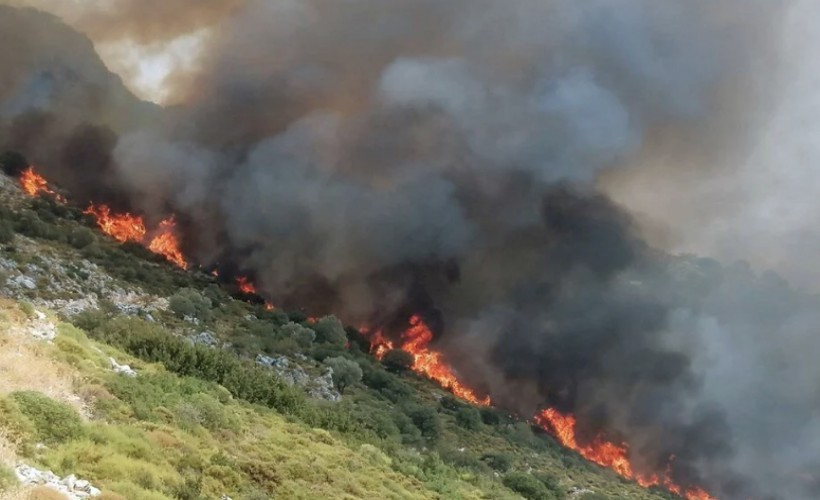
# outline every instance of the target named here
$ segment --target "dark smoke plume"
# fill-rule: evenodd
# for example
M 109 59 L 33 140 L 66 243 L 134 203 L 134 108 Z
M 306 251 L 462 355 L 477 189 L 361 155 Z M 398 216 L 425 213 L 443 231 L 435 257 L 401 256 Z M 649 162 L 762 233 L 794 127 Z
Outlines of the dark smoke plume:
M 269 300 L 285 306 L 303 306 L 318 314 L 332 311 L 351 323 L 399 328 L 411 314 L 421 313 L 436 331 L 438 345 L 468 383 L 489 392 L 504 407 L 528 415 L 548 405 L 578 414 L 582 439 L 601 433 L 630 443 L 637 467 L 655 473 L 675 454 L 674 479 L 685 485 L 702 485 L 721 498 L 812 498 L 811 489 L 794 478 L 818 466 L 820 370 L 811 355 L 820 351 L 817 298 L 794 290 L 774 273 L 757 274 L 744 264 L 724 266 L 708 259 L 668 255 L 644 241 L 644 214 L 631 214 L 624 191 L 649 196 L 654 186 L 628 183 L 667 172 L 689 190 L 722 175 L 756 138 L 775 96 L 777 75 L 758 72 L 777 49 L 777 25 L 789 2 L 710 0 L 649 1 L 479 0 L 409 0 L 391 3 L 375 0 L 183 2 L 197 13 L 181 23 L 163 23 L 134 1 L 138 15 L 121 18 L 123 36 L 154 41 L 203 28 L 212 30 L 196 73 L 173 81 L 175 107 L 162 109 L 136 101 L 100 63 L 89 41 L 46 15 L 0 7 L 0 25 L 6 41 L 0 59 L 0 142 L 35 159 L 47 174 L 82 197 L 118 203 L 156 218 L 177 213 L 191 258 L 251 275 Z M 690 169 L 671 173 L 671 163 Z M 617 191 L 620 205 L 606 195 Z

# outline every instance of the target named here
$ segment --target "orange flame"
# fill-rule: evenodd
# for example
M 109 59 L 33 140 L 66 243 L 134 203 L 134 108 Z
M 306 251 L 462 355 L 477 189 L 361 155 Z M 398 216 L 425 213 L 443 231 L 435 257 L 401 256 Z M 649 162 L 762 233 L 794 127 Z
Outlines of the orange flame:
M 164 256 L 169 261 L 183 269 L 187 269 L 188 264 L 184 256 L 179 247 L 179 242 L 176 235 L 176 225 L 173 215 L 169 218 L 160 222 L 157 235 L 151 241 L 148 246 L 148 249 L 153 252 Z
M 635 481 L 643 487 L 662 486 L 673 493 L 683 496 L 688 500 L 717 500 L 701 488 L 693 488 L 685 491 L 671 480 L 669 476 L 669 470 L 674 457 L 670 458 L 670 463 L 663 478 L 656 475 L 643 475 L 635 472 L 628 457 L 628 447 L 625 443 L 617 444 L 607 441 L 600 435 L 595 437 L 589 444 L 582 446 L 577 443 L 575 435 L 576 420 L 573 415 L 565 415 L 551 408 L 543 411 L 534 418 L 540 426 L 553 433 L 558 440 L 566 447 L 579 453 L 586 459 L 603 467 L 609 468 L 621 476 Z
M 133 242 L 145 244 L 150 251 L 163 256 L 169 261 L 186 270 L 188 264 L 179 247 L 179 243 L 175 230 L 175 221 L 173 216 L 161 222 L 154 237 L 146 243 L 147 230 L 143 218 L 129 213 L 119 214 L 112 213 L 108 205 L 97 205 L 91 204 L 83 213 L 95 216 L 98 227 L 106 234 L 121 242 Z
M 30 166 L 20 174 L 19 180 L 22 188 L 27 195 L 34 197 L 41 193 L 52 195 L 61 203 L 65 203 L 65 198 L 64 198 L 48 187 L 48 183 L 44 177 L 36 173 L 33 166 Z
M 129 214 L 131 213 L 117 214 L 112 214 L 110 208 L 105 205 L 96 206 L 92 203 L 83 213 L 94 216 L 99 227 L 104 233 L 123 243 L 128 241 L 141 242 L 145 239 L 146 229 L 142 217 Z
M 461 382 L 448 364 L 444 362 L 442 354 L 438 352 L 430 350 L 428 346 L 433 339 L 433 333 L 419 316 L 414 316 L 410 318 L 408 329 L 402 335 L 402 344 L 401 349 L 411 354 L 414 360 L 411 369 L 415 372 L 431 379 L 444 388 L 449 390 L 456 396 L 471 403 L 482 406 L 490 406 L 491 400 L 489 396 L 481 398 L 471 389 Z M 394 344 L 383 336 L 382 331 L 377 331 L 371 335 L 371 352 L 380 360 L 388 351 L 394 348 Z
M 236 279 L 236 284 L 238 285 L 240 292 L 247 294 L 256 294 L 257 291 L 255 286 L 247 277 L 241 276 Z
M 371 345 L 371 353 L 379 360 L 383 359 L 386 353 L 394 348 L 394 343 L 383 336 L 383 331 L 379 330 L 372 334 L 370 339 Z M 360 333 L 367 335 L 369 330 L 365 327 L 360 328 Z

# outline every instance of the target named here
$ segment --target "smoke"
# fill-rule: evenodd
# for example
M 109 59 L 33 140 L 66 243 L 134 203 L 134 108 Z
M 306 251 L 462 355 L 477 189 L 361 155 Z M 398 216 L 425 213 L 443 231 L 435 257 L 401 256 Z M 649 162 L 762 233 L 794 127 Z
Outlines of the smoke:
M 0 143 L 24 152 L 80 198 L 113 201 L 156 218 L 176 213 L 190 257 L 250 275 L 273 303 L 339 314 L 347 321 L 396 328 L 417 312 L 435 328 L 439 347 L 471 386 L 488 391 L 499 404 L 528 416 L 548 404 L 578 415 L 582 440 L 600 433 L 629 443 L 639 469 L 660 472 L 674 454 L 673 478 L 684 485 L 703 485 L 721 498 L 812 498 L 801 473 L 819 465 L 814 451 L 820 442 L 816 365 L 808 356 L 818 350 L 817 298 L 794 290 L 776 275 L 686 255 L 672 256 L 657 248 L 697 249 L 726 258 L 761 253 L 755 227 L 773 225 L 769 218 L 738 232 L 724 232 L 744 202 L 764 211 L 754 167 L 736 171 L 769 124 L 767 115 L 779 102 L 782 75 L 799 69 L 773 64 L 781 49 L 780 33 L 808 3 L 716 0 L 658 1 L 414 0 L 388 4 L 374 0 L 249 0 L 242 2 L 122 2 L 124 16 L 96 7 L 68 8 L 60 14 L 100 43 L 119 38 L 149 44 L 209 30 L 194 72 L 168 81 L 166 90 L 179 105 L 162 109 L 136 101 L 99 61 L 90 42 L 48 15 L 0 7 L 0 27 L 14 50 L 0 52 Z M 795 242 L 793 269 L 804 269 L 809 249 Z M 792 122 L 784 119 L 769 147 L 790 136 Z

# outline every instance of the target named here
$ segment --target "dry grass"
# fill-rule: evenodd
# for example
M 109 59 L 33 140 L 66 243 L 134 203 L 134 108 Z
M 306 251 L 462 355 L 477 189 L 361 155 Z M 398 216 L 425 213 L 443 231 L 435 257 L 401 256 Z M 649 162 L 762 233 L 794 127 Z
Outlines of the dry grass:
M 73 384 L 76 374 L 72 368 L 51 358 L 48 353 L 50 346 L 27 335 L 25 320 L 18 311 L 2 306 L 6 304 L 0 304 L 0 312 L 5 316 L 4 321 L 0 322 L 0 396 L 16 391 L 31 390 L 40 392 L 56 400 L 69 404 L 85 414 L 82 400 L 73 390 Z
M 30 500 L 31 496 L 31 490 L 22 487 L 0 492 L 0 500 Z
M 16 453 L 17 447 L 17 443 L 10 437 L 5 429 L 0 428 L 0 466 L 5 466 L 10 468 L 15 466 L 18 458 Z

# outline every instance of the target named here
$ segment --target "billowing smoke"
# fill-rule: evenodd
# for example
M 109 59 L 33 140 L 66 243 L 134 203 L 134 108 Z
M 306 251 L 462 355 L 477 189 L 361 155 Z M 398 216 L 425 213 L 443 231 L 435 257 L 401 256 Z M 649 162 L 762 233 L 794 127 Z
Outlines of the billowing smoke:
M 0 143 L 25 153 L 80 198 L 114 201 L 157 218 L 176 213 L 191 258 L 249 274 L 273 303 L 338 314 L 351 323 L 397 328 L 419 312 L 436 329 L 438 346 L 472 387 L 489 392 L 498 403 L 525 416 L 548 405 L 577 414 L 587 439 L 600 432 L 629 443 L 637 466 L 648 472 L 661 470 L 674 454 L 673 478 L 682 485 L 701 484 L 722 498 L 812 498 L 804 477 L 817 467 L 820 438 L 820 369 L 810 356 L 820 349 L 818 302 L 771 273 L 756 274 L 749 266 L 667 254 L 645 242 L 674 240 L 685 232 L 669 233 L 648 210 L 663 210 L 652 182 L 667 175 L 698 201 L 711 180 L 727 178 L 765 128 L 767 112 L 778 103 L 779 73 L 773 70 L 782 18 L 792 2 L 709 0 L 654 1 L 484 0 L 409 0 L 389 4 L 379 0 L 184 1 L 197 14 L 173 23 L 137 2 L 128 2 L 139 14 L 117 19 L 119 37 L 150 42 L 205 28 L 210 33 L 195 72 L 167 82 L 177 106 L 162 109 L 136 101 L 102 65 L 87 40 L 43 14 L 0 7 L 6 49 L 0 52 Z M 106 15 L 74 11 L 73 24 L 104 41 L 114 35 L 92 27 Z M 671 226 L 698 226 L 702 219 Z

